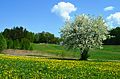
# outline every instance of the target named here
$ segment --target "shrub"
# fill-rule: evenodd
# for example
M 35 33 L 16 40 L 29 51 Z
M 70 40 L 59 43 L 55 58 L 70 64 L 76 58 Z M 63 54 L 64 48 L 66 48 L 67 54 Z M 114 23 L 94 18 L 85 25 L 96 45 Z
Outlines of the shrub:
M 33 46 L 32 48 L 31 44 L 29 50 L 33 50 Z

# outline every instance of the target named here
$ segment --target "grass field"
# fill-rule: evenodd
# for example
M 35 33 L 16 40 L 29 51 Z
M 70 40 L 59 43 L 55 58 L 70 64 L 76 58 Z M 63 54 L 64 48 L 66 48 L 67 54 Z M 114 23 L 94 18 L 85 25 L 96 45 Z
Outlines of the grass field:
M 22 56 L 13 56 L 2 54 L 0 54 L 0 79 L 120 79 L 120 48 L 119 44 L 118 46 L 108 45 L 110 46 L 104 45 L 103 47 L 105 48 L 101 49 L 91 49 L 90 52 L 90 56 L 88 61 L 81 61 L 73 59 L 71 58 L 74 58 L 78 59 L 80 54 L 79 51 L 80 50 L 67 50 L 63 47 L 59 45 L 47 44 L 32 44 L 33 48 L 33 50 L 32 52 L 36 51 L 36 53 L 40 53 L 45 54 L 51 54 L 51 57 L 39 57 L 39 54 L 38 55 L 38 57 Z M 54 58 L 52 57 L 53 55 L 57 57 L 59 58 Z M 71 59 L 65 59 L 65 57 L 67 57 Z M 34 54 L 32 55 L 34 56 Z
M 42 58 L 30 57 L 18 56 L 14 56 L 0 55 L 0 79 L 119 79 L 120 77 L 120 62 L 109 62 L 91 61 L 86 61 L 68 60 L 60 60 L 50 59 Z
M 55 54 L 56 56 L 63 57 L 78 58 L 79 58 L 80 55 L 79 50 L 69 50 L 69 51 L 64 48 L 63 46 L 50 44 L 32 44 L 34 50 L 35 50 L 45 53 Z M 89 53 L 90 55 L 89 59 L 105 60 L 120 60 L 120 45 L 115 45 L 117 46 L 111 45 L 105 45 L 104 44 L 103 49 L 91 49 Z

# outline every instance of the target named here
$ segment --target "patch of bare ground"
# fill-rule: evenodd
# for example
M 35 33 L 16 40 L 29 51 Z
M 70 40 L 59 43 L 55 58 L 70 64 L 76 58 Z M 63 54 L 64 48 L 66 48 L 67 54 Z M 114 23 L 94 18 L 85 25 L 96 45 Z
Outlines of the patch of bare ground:
M 13 49 L 7 49 L 1 52 L 4 54 L 16 56 L 26 56 L 39 57 L 44 57 L 52 59 L 65 60 L 75 60 L 79 58 L 66 57 L 57 56 L 57 55 L 44 52 L 42 52 L 34 50 L 33 51 L 27 50 L 21 50 L 15 49 L 17 50 Z
M 7 49 L 1 52 L 4 54 L 10 55 L 21 56 L 32 56 L 45 57 L 57 57 L 57 56 L 53 54 L 49 54 L 44 52 L 42 52 L 38 51 L 40 52 L 36 51 L 25 50 L 11 49 Z

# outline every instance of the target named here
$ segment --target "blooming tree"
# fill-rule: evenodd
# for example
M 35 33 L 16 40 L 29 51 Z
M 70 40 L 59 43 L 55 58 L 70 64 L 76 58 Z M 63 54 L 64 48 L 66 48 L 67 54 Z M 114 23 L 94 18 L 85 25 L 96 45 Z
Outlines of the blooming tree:
M 64 26 L 61 30 L 61 37 L 62 37 L 64 41 L 63 40 L 63 45 L 70 49 L 72 48 L 75 49 L 77 48 L 80 49 L 80 53 L 81 55 L 80 59 L 83 60 L 87 60 L 88 56 L 89 49 L 92 48 L 96 48 L 94 47 L 100 48 L 102 45 L 102 41 L 106 39 L 108 35 L 107 25 L 106 24 L 102 17 L 98 16 L 100 17 L 94 17 L 87 15 L 83 15 L 85 14 L 76 16 L 75 20 L 73 22 L 67 21 Z

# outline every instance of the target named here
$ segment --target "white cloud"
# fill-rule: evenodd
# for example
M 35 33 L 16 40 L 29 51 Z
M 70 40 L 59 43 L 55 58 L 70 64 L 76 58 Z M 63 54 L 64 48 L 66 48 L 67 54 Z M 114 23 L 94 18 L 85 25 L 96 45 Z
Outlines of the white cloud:
M 111 15 L 107 17 L 108 26 L 109 25 L 113 27 L 120 26 L 120 12 L 117 12 L 113 14 L 109 14 Z
M 64 20 L 70 20 L 71 16 L 70 18 L 70 13 L 77 10 L 77 8 L 72 4 L 68 2 L 60 2 L 56 5 L 54 5 L 51 11 L 54 13 L 56 13 L 56 14 L 61 16 Z
M 112 6 L 107 6 L 109 7 L 105 7 L 104 10 L 105 11 L 109 11 L 114 9 L 114 7 Z

